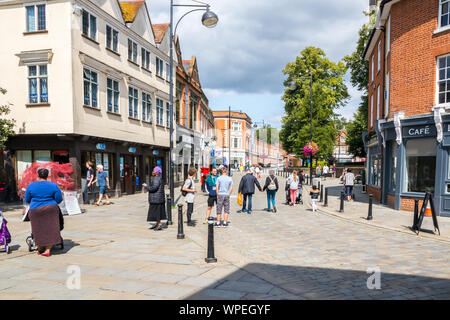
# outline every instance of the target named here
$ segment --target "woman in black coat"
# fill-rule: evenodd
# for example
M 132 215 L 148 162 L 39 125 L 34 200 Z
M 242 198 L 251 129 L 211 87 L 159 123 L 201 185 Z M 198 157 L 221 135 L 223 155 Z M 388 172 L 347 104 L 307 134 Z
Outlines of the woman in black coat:
M 147 186 L 144 182 L 143 187 L 149 192 L 148 199 L 149 203 L 149 207 L 147 221 L 157 221 L 150 229 L 154 229 L 154 231 L 159 231 L 163 229 L 161 221 L 162 220 L 166 219 L 165 198 L 164 187 L 164 183 L 161 176 L 162 175 L 162 171 L 160 167 L 154 167 L 152 174 L 151 185 Z

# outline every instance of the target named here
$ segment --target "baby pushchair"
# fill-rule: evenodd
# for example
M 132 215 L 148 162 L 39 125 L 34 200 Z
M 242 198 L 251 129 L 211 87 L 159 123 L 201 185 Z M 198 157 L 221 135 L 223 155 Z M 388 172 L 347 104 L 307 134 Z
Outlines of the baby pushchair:
M 9 254 L 11 253 L 11 249 L 9 245 L 11 241 L 11 236 L 9 231 L 7 227 L 7 221 L 4 217 L 1 211 L 0 212 L 0 251 Z
M 303 204 L 302 191 L 303 191 L 302 189 L 302 185 L 299 185 L 299 186 L 296 197 L 296 204 L 301 204 L 299 203 Z
M 37 246 L 35 243 L 34 238 L 32 232 L 31 235 L 26 238 L 26 244 L 27 242 L 29 252 L 35 251 L 37 250 Z M 59 216 L 60 230 L 61 232 L 64 228 L 64 221 L 61 209 L 59 209 Z M 61 238 L 61 243 L 58 245 L 61 250 L 65 249 L 64 248 L 64 242 L 62 236 Z M 28 216 L 28 212 L 27 212 L 25 217 L 24 217 L 23 221 L 30 221 Z

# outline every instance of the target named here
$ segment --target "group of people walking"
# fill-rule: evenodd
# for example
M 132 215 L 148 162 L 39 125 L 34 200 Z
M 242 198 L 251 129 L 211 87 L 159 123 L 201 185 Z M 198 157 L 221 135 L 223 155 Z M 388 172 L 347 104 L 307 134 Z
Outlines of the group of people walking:
M 85 163 L 87 171 L 86 174 L 86 184 L 83 191 L 84 205 L 90 205 L 90 199 L 89 195 L 91 194 L 93 198 L 93 204 L 99 206 L 102 202 L 104 196 L 106 200 L 106 206 L 111 204 L 106 190 L 110 190 L 108 173 L 104 169 L 103 165 L 100 164 L 96 166 L 97 172 L 97 176 L 95 173 L 92 162 L 88 161 Z M 99 198 L 96 202 L 95 184 L 97 184 L 99 191 Z

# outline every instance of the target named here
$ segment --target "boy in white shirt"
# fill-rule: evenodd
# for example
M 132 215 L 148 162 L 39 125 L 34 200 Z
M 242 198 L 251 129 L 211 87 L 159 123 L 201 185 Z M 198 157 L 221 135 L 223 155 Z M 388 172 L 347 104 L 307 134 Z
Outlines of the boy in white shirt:
M 198 170 L 194 168 L 190 168 L 188 172 L 188 177 L 185 182 L 182 189 L 186 194 L 184 195 L 186 203 L 187 203 L 187 225 L 190 226 L 194 226 L 194 224 L 191 219 L 193 211 L 195 194 L 197 192 L 195 189 L 195 185 L 194 178 Z

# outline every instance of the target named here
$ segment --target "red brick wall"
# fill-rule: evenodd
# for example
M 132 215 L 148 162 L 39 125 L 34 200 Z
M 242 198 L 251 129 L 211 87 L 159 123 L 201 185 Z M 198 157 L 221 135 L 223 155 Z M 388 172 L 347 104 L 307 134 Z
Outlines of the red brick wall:
M 433 33 L 438 27 L 439 0 L 403 0 L 393 5 L 391 11 L 391 57 L 390 80 L 390 103 L 389 118 L 393 118 L 395 112 L 405 111 L 405 116 L 430 113 L 432 108 L 435 104 L 436 74 L 436 60 L 438 56 L 450 53 L 450 31 L 442 32 L 435 35 Z
M 395 206 L 395 197 L 394 195 L 388 194 L 387 197 L 387 205 L 392 208 L 396 207 Z
M 378 202 L 381 202 L 381 190 L 380 188 L 376 188 L 371 186 L 367 186 L 367 194 L 371 194 L 373 195 L 373 199 Z
M 419 212 L 423 204 L 423 197 L 419 198 L 405 197 L 401 197 L 401 201 L 400 210 L 411 211 L 413 212 L 414 210 L 414 200 L 417 199 L 419 200 Z
M 383 68 L 384 60 L 384 33 L 381 33 L 378 38 L 375 42 L 375 46 L 370 57 L 369 62 L 369 86 L 368 90 L 369 96 L 369 101 L 368 110 L 369 114 L 368 121 L 368 125 L 369 131 L 375 130 L 376 122 L 377 118 L 377 110 L 378 94 L 377 89 L 380 85 L 380 94 L 381 98 L 380 103 L 380 119 L 382 119 L 384 115 L 383 109 L 384 99 L 384 86 L 384 72 Z M 373 73 L 373 81 L 371 81 L 372 77 L 372 58 L 374 62 Z M 380 50 L 380 56 L 378 56 L 378 43 L 382 44 L 381 45 Z M 370 115 L 371 102 L 373 98 L 373 107 L 372 112 Z M 378 71 L 378 61 L 380 58 L 380 71 Z M 373 127 L 372 124 L 371 117 L 373 117 Z

